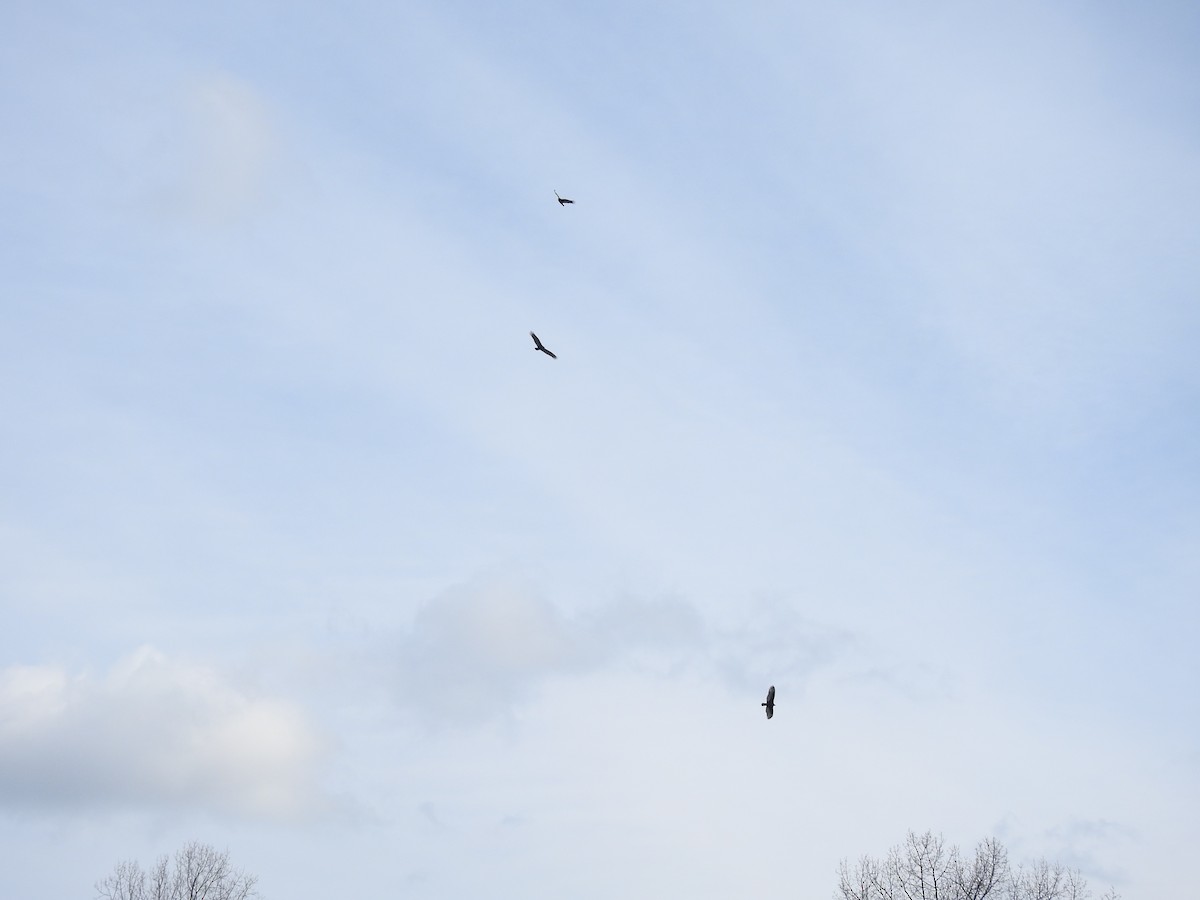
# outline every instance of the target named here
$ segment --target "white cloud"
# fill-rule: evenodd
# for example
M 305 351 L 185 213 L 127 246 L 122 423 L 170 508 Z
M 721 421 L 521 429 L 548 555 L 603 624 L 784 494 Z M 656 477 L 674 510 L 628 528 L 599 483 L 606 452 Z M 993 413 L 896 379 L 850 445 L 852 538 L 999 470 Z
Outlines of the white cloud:
M 117 663 L 105 677 L 70 673 L 56 666 L 11 666 L 0 672 L 0 804 L 12 807 L 68 808 L 94 806 L 127 809 L 197 808 L 235 815 L 284 819 L 314 814 L 323 803 L 314 782 L 315 768 L 322 755 L 322 743 L 297 707 L 281 700 L 251 696 L 210 669 L 173 660 L 146 646 Z

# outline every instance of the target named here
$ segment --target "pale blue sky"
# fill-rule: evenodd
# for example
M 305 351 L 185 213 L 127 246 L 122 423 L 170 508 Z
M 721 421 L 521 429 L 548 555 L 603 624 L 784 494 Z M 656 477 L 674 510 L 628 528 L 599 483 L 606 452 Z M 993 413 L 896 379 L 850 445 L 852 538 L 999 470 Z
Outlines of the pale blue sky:
M 1193 649 L 1200 570 L 1199 65 L 1200 16 L 1186 4 L 519 4 L 12 4 L 0 10 L 0 895 L 42 900 L 84 895 L 122 857 L 148 861 L 192 838 L 227 847 L 270 897 L 829 897 L 839 859 L 884 851 L 913 827 L 967 845 L 997 833 L 1018 859 L 1050 855 L 1133 898 L 1171 898 L 1200 833 L 1200 668 Z M 774 682 L 780 707 L 768 725 L 758 703 Z M 534 353 L 531 328 L 560 358 Z

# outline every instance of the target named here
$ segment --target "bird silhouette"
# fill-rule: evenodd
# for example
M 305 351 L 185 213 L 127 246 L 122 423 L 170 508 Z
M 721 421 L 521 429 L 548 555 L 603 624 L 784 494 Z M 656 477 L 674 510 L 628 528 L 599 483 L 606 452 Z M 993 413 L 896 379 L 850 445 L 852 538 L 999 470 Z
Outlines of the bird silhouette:
M 531 331 L 530 335 L 533 339 L 535 345 L 534 349 L 542 352 L 552 358 L 557 359 L 556 355 L 544 346 L 536 334 Z
M 564 198 L 557 194 L 557 191 L 554 191 L 555 195 L 561 207 L 570 204 L 574 204 L 575 201 L 567 198 Z
M 767 719 L 772 719 L 774 710 L 775 687 L 771 686 L 767 694 L 766 701 L 761 704 L 765 708 Z

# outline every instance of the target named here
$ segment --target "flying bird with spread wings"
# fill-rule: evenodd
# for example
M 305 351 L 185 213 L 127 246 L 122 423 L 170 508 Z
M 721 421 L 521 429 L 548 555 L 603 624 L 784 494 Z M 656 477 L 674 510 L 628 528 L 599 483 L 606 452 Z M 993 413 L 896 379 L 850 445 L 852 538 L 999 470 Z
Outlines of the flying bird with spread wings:
M 555 190 L 555 195 L 560 206 L 564 206 L 568 204 L 574 204 L 575 201 L 571 199 L 561 197 Z
M 530 335 L 533 339 L 535 345 L 534 348 L 536 351 L 540 351 L 552 358 L 557 359 L 556 355 L 544 346 L 536 334 L 531 331 Z
M 774 700 L 776 691 L 775 686 L 771 685 L 767 694 L 766 701 L 761 704 L 765 708 L 767 720 L 773 718 L 774 706 Z

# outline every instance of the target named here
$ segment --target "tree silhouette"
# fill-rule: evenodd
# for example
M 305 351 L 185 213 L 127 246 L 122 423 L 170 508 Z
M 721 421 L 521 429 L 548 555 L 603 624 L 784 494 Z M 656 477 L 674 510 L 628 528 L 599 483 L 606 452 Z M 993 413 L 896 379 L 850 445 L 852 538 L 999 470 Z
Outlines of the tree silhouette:
M 146 871 L 134 860 L 118 862 L 113 873 L 95 884 L 97 900 L 247 900 L 259 896 L 255 890 L 257 878 L 231 866 L 227 851 L 218 851 L 209 845 L 193 841 L 177 851 L 173 861 L 166 855 L 161 856 L 151 870 Z
M 941 900 L 1090 900 L 1092 893 L 1080 872 L 1041 859 L 1028 866 L 1010 867 L 1006 848 L 995 838 L 987 838 L 979 843 L 971 857 L 964 856 L 957 846 L 946 846 L 941 836 L 928 831 L 920 835 L 910 831 L 903 844 L 893 847 L 882 861 L 865 855 L 852 868 L 844 859 L 839 868 L 838 900 L 908 900 L 912 898 L 937 898 Z M 1100 900 L 1120 900 L 1120 896 L 1110 889 Z

